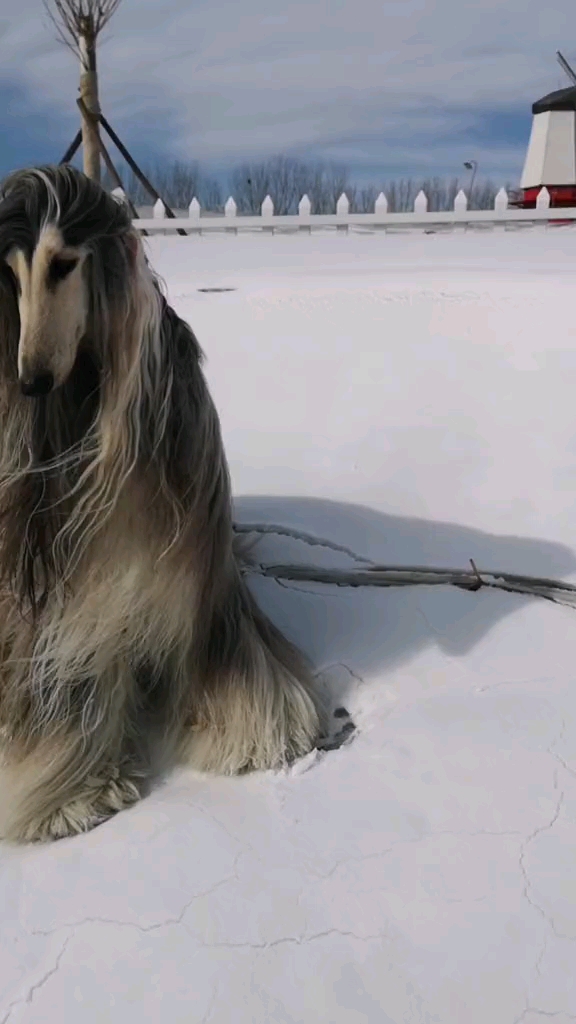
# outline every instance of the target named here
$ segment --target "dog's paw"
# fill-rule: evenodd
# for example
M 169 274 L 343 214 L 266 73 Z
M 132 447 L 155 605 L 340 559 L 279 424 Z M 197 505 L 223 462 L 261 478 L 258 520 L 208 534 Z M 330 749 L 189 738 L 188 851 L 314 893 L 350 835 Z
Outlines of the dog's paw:
M 107 780 L 99 779 L 90 780 L 83 791 L 64 805 L 44 817 L 30 820 L 19 829 L 16 837 L 19 841 L 31 843 L 48 842 L 88 832 L 104 822 L 119 812 L 135 804 L 140 798 L 140 793 L 134 782 L 127 778 L 118 777 Z
M 327 731 L 327 734 L 318 741 L 317 746 L 318 750 L 329 751 L 334 750 L 351 741 L 357 730 L 354 722 L 345 707 L 339 706 L 333 711 L 332 718 Z

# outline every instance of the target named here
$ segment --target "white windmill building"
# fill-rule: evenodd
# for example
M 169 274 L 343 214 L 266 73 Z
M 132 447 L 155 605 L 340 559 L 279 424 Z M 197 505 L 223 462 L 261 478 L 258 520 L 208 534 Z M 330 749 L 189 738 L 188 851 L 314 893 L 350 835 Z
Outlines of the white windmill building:
M 545 186 L 550 194 L 550 206 L 555 207 L 576 207 L 576 74 L 559 51 L 556 57 L 572 83 L 569 87 L 550 93 L 532 105 L 533 120 L 531 133 L 520 184 L 520 191 L 513 205 L 528 208 L 534 208 L 539 191 Z

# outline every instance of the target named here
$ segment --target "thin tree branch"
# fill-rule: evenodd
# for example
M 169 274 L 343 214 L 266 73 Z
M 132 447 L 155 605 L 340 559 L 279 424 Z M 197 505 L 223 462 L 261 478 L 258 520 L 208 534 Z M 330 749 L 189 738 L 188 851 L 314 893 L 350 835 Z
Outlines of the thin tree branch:
M 50 5 L 50 0 L 43 0 L 43 5 L 46 13 L 50 21 L 56 32 L 57 41 L 61 43 L 71 51 L 77 59 L 80 59 L 80 51 L 77 42 L 70 38 L 69 30 L 60 23 Z
M 52 24 L 56 30 L 58 39 L 71 50 L 76 56 L 80 56 L 79 41 L 81 37 L 90 37 L 94 42 L 116 12 L 122 0 L 43 0 L 44 7 Z

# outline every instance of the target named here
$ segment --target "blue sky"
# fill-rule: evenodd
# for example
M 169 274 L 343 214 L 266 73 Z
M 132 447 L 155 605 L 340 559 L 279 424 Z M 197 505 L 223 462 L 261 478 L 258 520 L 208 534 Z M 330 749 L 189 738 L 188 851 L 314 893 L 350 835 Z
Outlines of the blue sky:
M 287 4 L 266 0 L 194 0 L 124 0 L 102 41 L 99 57 L 103 111 L 139 160 L 149 165 L 163 159 L 196 160 L 223 178 L 234 164 L 283 152 L 347 165 L 354 180 L 378 184 L 396 176 L 463 175 L 462 161 L 476 158 L 480 176 L 517 185 L 530 130 L 532 101 L 567 82 L 554 59 L 558 47 L 571 59 L 576 55 L 576 21 L 569 0 L 560 0 L 544 8 L 534 0 L 409 0 L 320 0 Z M 72 53 L 58 42 L 39 0 L 0 0 L 0 174 L 25 164 L 58 161 L 76 131 L 77 63 Z

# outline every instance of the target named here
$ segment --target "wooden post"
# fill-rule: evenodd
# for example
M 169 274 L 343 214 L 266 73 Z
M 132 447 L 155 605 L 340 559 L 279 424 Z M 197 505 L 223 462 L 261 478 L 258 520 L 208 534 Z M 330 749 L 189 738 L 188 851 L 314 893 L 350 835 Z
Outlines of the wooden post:
M 116 187 L 124 188 L 122 182 L 114 166 L 103 141 L 98 131 L 96 135 L 99 150 Z M 81 96 L 77 101 L 78 106 L 85 121 L 98 124 L 98 117 L 93 115 L 87 108 Z
M 96 60 L 96 35 L 91 17 L 83 18 L 78 40 L 81 62 L 80 89 L 80 98 L 85 109 L 93 117 L 88 117 L 84 114 L 82 120 L 83 168 L 85 174 L 94 181 L 101 182 L 101 173 L 99 135 L 99 125 L 98 121 L 100 114 Z
M 109 123 L 101 112 L 99 118 L 101 124 L 127 163 L 143 186 L 155 201 L 162 198 L 138 166 Z M 176 219 L 175 214 L 163 200 L 166 211 L 166 216 L 172 219 Z M 187 232 L 183 229 L 179 228 L 177 230 L 178 234 L 186 236 Z
M 99 133 L 97 133 L 98 146 L 109 173 L 116 187 L 124 190 L 122 181 L 116 169 L 104 143 Z M 77 102 L 84 119 L 89 122 L 95 118 L 88 112 L 82 99 L 80 97 Z M 139 219 L 138 212 L 129 197 L 125 197 L 133 219 Z M 141 233 L 146 236 L 148 234 L 144 229 Z

